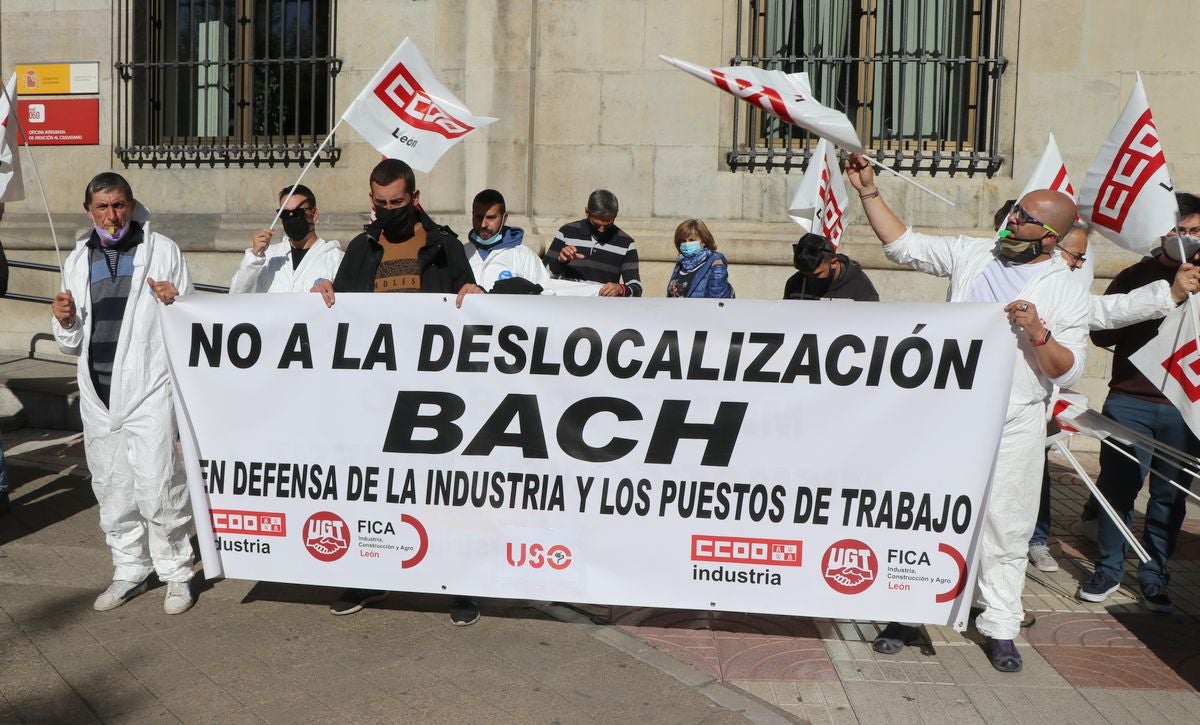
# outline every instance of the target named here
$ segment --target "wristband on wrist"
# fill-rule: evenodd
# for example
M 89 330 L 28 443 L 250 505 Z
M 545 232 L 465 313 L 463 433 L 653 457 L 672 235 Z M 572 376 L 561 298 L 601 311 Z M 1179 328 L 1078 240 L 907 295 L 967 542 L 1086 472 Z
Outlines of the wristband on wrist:
M 860 194 L 860 201 L 864 201 L 875 198 L 880 196 L 879 190 L 865 194 Z
M 623 282 L 620 286 L 621 286 L 621 295 L 622 297 L 626 297 L 628 296 L 628 292 L 627 287 Z
M 1051 338 L 1051 331 L 1047 328 L 1044 337 L 1039 341 L 1031 338 L 1031 344 L 1035 347 L 1043 346 L 1049 342 Z

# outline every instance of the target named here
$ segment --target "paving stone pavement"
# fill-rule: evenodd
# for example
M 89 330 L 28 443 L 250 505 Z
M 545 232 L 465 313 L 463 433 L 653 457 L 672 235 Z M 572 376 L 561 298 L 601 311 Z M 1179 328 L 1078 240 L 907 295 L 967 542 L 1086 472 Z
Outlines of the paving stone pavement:
M 0 722 L 249 722 L 727 723 L 740 722 L 887 723 L 1200 723 L 1200 516 L 1192 509 L 1171 571 L 1175 615 L 1152 615 L 1139 606 L 1133 577 L 1104 605 L 1078 603 L 1073 592 L 1089 572 L 1094 548 L 1077 521 L 1086 492 L 1070 471 L 1055 462 L 1053 550 L 1063 567 L 1050 575 L 1030 569 L 1024 603 L 1037 620 L 1018 643 L 1026 668 L 1015 676 L 992 670 L 973 630 L 960 634 L 947 627 L 927 627 L 935 653 L 909 648 L 890 658 L 870 649 L 880 623 L 725 613 L 484 600 L 484 620 L 469 628 L 451 626 L 441 597 L 399 594 L 352 617 L 331 617 L 327 610 L 333 589 L 226 580 L 201 585 L 195 609 L 177 618 L 163 614 L 161 586 L 110 613 L 96 613 L 90 606 L 112 571 L 96 521 L 79 435 L 25 429 L 4 437 L 15 484 L 13 514 L 0 519 Z M 1095 455 L 1081 459 L 1094 475 Z

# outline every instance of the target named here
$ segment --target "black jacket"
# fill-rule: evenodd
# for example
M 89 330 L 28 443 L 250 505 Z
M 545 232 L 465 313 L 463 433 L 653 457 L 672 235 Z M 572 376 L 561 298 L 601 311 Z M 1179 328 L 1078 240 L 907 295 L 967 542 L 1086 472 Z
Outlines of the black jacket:
M 418 252 L 418 264 L 420 272 L 422 292 L 456 294 L 464 284 L 476 282 L 465 255 L 463 245 L 454 232 L 447 227 L 438 225 L 421 210 L 418 218 L 426 232 L 426 244 Z M 350 242 L 333 282 L 336 292 L 373 292 L 376 272 L 383 256 L 383 249 L 378 239 L 378 231 L 367 229 Z
M 837 254 L 840 264 L 841 273 L 837 279 L 830 281 L 823 279 L 809 278 L 798 272 L 788 279 L 785 285 L 784 299 L 808 300 L 823 299 L 848 299 L 858 301 L 879 301 L 879 296 L 873 285 L 858 263 L 841 254 Z

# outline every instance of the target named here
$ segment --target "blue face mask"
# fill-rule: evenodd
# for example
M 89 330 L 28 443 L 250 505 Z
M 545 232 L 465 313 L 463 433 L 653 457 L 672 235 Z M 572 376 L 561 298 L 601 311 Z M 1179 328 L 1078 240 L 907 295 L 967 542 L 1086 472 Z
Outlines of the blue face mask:
M 703 248 L 702 242 L 698 241 L 686 241 L 680 243 L 679 250 L 682 255 L 689 256 L 699 253 Z
M 470 240 L 477 245 L 485 248 L 493 246 L 502 240 L 503 236 L 503 227 L 495 234 L 489 238 L 485 239 L 481 238 L 476 232 L 471 231 L 469 235 Z

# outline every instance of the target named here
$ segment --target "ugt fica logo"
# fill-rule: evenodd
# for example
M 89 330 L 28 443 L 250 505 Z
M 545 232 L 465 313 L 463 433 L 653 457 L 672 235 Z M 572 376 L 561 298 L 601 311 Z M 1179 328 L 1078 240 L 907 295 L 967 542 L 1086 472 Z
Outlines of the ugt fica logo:
M 331 512 L 317 512 L 308 518 L 303 528 L 303 538 L 304 546 L 313 557 L 324 562 L 331 562 L 340 559 L 350 548 L 350 531 L 346 523 L 342 518 Z
M 822 574 L 831 588 L 842 594 L 853 595 L 866 590 L 875 581 L 878 570 L 878 560 L 871 548 L 863 542 L 853 539 L 843 539 L 831 545 L 826 551 L 822 559 Z

